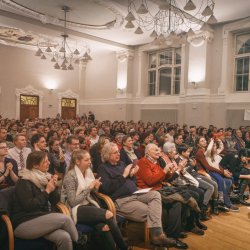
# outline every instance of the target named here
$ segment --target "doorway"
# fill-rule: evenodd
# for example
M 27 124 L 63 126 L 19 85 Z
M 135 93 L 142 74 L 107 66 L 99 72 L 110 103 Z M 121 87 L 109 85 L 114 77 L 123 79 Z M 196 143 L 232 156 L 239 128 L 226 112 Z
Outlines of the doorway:
M 39 96 L 31 95 L 20 95 L 20 120 L 23 121 L 28 118 L 29 119 L 34 119 L 39 117 Z
M 72 119 L 76 117 L 76 110 L 77 104 L 77 100 L 73 98 L 62 98 L 61 101 L 61 115 L 62 119 Z

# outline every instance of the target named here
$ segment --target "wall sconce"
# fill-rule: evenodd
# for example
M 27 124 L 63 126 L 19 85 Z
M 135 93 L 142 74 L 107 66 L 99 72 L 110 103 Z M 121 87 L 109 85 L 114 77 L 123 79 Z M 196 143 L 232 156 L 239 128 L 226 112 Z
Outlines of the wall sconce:
M 55 89 L 49 89 L 49 93 L 52 94 L 54 90 Z

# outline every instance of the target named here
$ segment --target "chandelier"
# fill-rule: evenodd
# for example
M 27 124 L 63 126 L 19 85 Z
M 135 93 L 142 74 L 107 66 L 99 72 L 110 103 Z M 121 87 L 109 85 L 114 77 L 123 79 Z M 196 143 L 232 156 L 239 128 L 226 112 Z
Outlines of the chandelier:
M 74 68 L 73 64 L 79 64 L 79 62 L 87 62 L 92 59 L 90 55 L 90 50 L 88 46 L 86 45 L 83 46 L 83 49 L 82 56 L 77 47 L 77 46 L 73 49 L 71 44 L 69 43 L 68 39 L 69 37 L 67 33 L 67 13 L 69 13 L 70 9 L 68 6 L 63 6 L 62 9 L 64 12 L 64 31 L 62 35 L 60 36 L 62 37 L 61 46 L 54 42 L 49 40 L 45 42 L 44 41 L 37 44 L 38 49 L 35 54 L 35 56 L 39 56 L 42 60 L 46 60 L 48 56 L 49 57 L 51 58 L 51 62 L 55 63 L 54 64 L 54 68 L 56 69 L 67 70 L 73 70 Z
M 158 8 L 154 8 L 151 3 L 149 3 L 149 0 L 128 0 L 128 13 L 125 19 L 127 22 L 124 28 L 131 29 L 135 28 L 134 34 L 142 34 L 146 31 L 151 31 L 150 37 L 157 39 L 164 39 L 168 38 L 172 36 L 177 36 L 185 34 L 193 35 L 195 31 L 199 30 L 205 25 L 209 24 L 213 24 L 217 22 L 213 12 L 215 4 L 214 0 L 198 0 L 196 4 L 199 4 L 198 9 L 193 0 L 151 0 L 150 2 L 153 2 L 158 5 Z

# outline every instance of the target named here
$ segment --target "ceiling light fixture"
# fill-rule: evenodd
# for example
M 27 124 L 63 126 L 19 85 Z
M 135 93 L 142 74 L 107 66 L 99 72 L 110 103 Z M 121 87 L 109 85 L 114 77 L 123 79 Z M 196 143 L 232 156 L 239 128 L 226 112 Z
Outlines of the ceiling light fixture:
M 83 51 L 82 56 L 77 47 L 77 45 L 73 50 L 71 45 L 68 41 L 69 36 L 68 35 L 66 31 L 67 31 L 67 13 L 69 13 L 71 9 L 67 6 L 63 6 L 62 9 L 64 12 L 64 32 L 61 36 L 63 37 L 60 48 L 57 43 L 49 41 L 47 42 L 38 43 L 38 49 L 35 54 L 35 56 L 40 56 L 41 59 L 46 60 L 46 56 L 48 56 L 52 57 L 51 62 L 55 62 L 54 67 L 56 69 L 68 70 L 72 70 L 74 69 L 73 64 L 77 64 L 81 61 L 86 62 L 92 59 L 90 55 L 90 50 L 88 46 L 86 45 L 83 46 Z
M 124 28 L 131 29 L 135 28 L 134 34 L 141 34 L 146 31 L 153 31 L 149 36 L 157 39 L 160 37 L 164 36 L 165 39 L 170 36 L 187 34 L 194 34 L 194 31 L 200 30 L 204 24 L 213 24 L 217 22 L 216 18 L 214 16 L 214 10 L 215 4 L 214 0 L 205 0 L 199 1 L 185 0 L 184 3 L 186 5 L 180 6 L 183 1 L 173 0 L 163 0 L 157 1 L 151 0 L 150 2 L 154 2 L 156 5 L 158 2 L 158 9 L 155 9 L 153 5 L 147 0 L 128 0 L 128 13 L 125 19 L 127 22 Z M 197 9 L 196 4 L 198 7 Z

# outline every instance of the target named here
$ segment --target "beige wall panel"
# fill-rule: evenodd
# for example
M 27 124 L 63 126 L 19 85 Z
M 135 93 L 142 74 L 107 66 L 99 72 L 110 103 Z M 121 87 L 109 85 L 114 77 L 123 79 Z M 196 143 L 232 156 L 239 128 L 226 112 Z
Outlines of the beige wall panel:
M 117 68 L 117 61 L 116 56 L 114 52 L 110 52 L 110 53 L 103 55 L 98 56 L 88 63 L 86 70 L 86 93 L 85 97 L 88 99 L 107 98 L 114 98 L 116 95 L 116 90 Z

